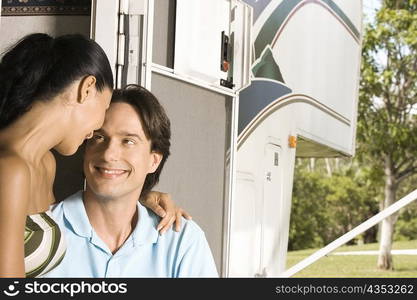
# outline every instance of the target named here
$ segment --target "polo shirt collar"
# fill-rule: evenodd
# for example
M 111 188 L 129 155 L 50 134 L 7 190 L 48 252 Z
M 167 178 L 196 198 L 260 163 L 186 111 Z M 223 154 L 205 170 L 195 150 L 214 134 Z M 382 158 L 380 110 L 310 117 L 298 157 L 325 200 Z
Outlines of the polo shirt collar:
M 159 234 L 156 228 L 157 227 L 159 218 L 155 214 L 151 212 L 138 201 L 137 204 L 137 208 L 139 213 L 138 221 L 134 230 L 131 235 L 134 245 L 141 245 L 149 243 L 156 243 L 159 237 Z
M 63 207 L 64 215 L 66 219 L 70 224 L 76 234 L 83 237 L 91 238 L 92 234 L 92 227 L 90 223 L 84 206 L 83 199 L 83 191 L 78 191 L 78 192 L 65 199 L 63 202 Z
M 89 221 L 83 201 L 83 191 L 79 191 L 63 201 L 64 216 L 70 224 L 76 234 L 83 237 L 90 238 L 94 237 L 94 231 Z M 137 201 L 138 216 L 138 220 L 135 228 L 125 243 L 131 238 L 135 246 L 150 243 L 156 243 L 158 239 L 159 234 L 156 228 L 158 224 L 159 218 L 138 202 Z

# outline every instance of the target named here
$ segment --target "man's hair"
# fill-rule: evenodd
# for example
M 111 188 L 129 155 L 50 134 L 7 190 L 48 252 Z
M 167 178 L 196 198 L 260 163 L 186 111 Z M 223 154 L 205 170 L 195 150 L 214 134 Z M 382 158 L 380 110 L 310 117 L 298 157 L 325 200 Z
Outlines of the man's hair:
M 113 93 L 111 103 L 125 103 L 129 104 L 136 109 L 140 117 L 140 120 L 145 134 L 151 143 L 151 151 L 162 154 L 163 157 L 156 171 L 147 175 L 141 193 L 141 197 L 147 194 L 158 182 L 163 167 L 170 153 L 170 140 L 171 134 L 170 125 L 170 121 L 166 114 L 164 109 L 154 95 L 146 89 L 138 85 L 131 84 L 122 89 L 116 89 Z

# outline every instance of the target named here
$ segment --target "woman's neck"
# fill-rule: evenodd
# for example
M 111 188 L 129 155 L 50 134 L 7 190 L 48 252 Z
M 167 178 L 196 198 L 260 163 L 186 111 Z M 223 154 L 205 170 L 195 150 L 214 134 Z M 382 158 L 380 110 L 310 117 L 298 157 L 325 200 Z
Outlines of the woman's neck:
M 21 116 L 9 126 L 0 132 L 0 147 L 6 151 L 14 152 L 29 162 L 39 164 L 46 153 L 60 143 L 66 131 L 63 127 L 63 117 L 64 111 L 63 106 L 54 99 L 45 103 L 38 101 L 35 102 L 30 110 Z

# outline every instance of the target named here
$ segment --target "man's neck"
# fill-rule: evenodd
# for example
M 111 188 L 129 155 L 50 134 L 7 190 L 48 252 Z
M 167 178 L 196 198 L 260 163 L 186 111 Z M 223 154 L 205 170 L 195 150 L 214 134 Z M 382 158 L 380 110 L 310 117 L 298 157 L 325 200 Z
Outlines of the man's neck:
M 83 195 L 85 209 L 91 225 L 99 236 L 106 244 L 114 255 L 118 251 L 133 231 L 137 223 L 138 218 L 137 201 L 130 199 L 101 199 L 91 192 L 87 190 Z

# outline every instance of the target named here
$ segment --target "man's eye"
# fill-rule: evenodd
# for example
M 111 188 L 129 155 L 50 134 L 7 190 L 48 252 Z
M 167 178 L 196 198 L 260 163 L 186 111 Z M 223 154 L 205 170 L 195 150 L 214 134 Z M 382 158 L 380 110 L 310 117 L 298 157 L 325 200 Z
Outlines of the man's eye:
M 105 138 L 103 136 L 98 134 L 94 134 L 92 138 L 92 139 L 97 140 L 101 140 Z
M 130 145 L 134 145 L 135 143 L 135 141 L 130 139 L 126 139 L 125 138 L 124 143 Z

